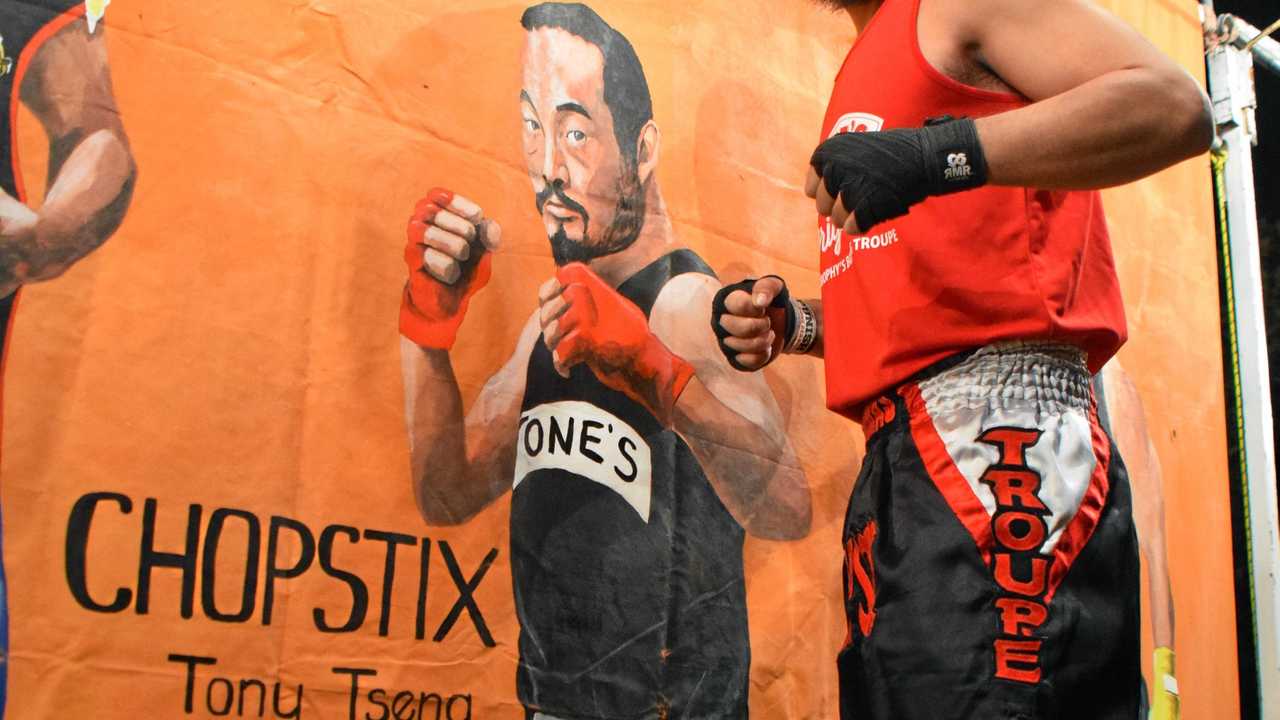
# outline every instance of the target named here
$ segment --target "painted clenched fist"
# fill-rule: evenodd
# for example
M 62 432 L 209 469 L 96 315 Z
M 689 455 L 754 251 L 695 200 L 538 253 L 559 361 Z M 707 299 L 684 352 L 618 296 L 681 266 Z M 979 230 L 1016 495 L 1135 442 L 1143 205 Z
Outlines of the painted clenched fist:
M 586 364 L 603 384 L 628 396 L 645 407 L 665 426 L 671 425 L 677 400 L 694 373 L 692 366 L 669 350 L 650 330 L 646 316 L 636 305 L 616 291 L 582 263 L 569 263 L 539 289 L 540 321 L 544 343 L 551 352 L 557 371 L 567 379 L 572 367 L 580 363 Z
M 447 190 L 435 188 L 417 203 L 408 222 L 405 258 L 409 273 L 402 300 L 400 315 L 400 333 L 420 346 L 439 349 L 451 349 L 471 297 L 489 282 L 491 271 L 491 252 L 499 247 L 501 228 L 495 221 L 484 218 L 481 208 L 471 200 Z

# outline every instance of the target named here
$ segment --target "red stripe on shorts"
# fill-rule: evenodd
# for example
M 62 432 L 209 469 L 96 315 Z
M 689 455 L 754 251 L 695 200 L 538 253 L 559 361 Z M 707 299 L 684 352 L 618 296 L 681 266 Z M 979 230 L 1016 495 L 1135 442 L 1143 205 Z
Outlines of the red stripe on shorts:
M 967 480 L 956 466 L 943 441 L 939 435 L 929 414 L 918 384 L 910 383 L 898 389 L 907 406 L 912 436 L 925 466 L 926 471 L 954 513 L 973 538 L 986 565 L 990 568 L 993 542 L 990 516 Z

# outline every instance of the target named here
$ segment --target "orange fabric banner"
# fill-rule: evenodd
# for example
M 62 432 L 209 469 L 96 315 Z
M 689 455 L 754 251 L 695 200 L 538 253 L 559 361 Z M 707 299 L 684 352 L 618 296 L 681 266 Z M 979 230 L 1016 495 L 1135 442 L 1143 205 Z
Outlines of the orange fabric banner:
M 526 328 L 556 267 L 526 167 L 521 91 L 527 65 L 521 3 L 327 0 L 306 3 L 91 1 L 78 31 L 104 46 L 116 105 L 138 173 L 122 224 L 106 243 L 58 277 L 22 288 L 6 345 L 0 473 L 9 622 L 9 717 L 252 717 L 403 718 L 524 717 L 516 686 L 521 627 L 513 588 L 511 462 L 472 445 L 471 469 L 449 480 L 459 496 L 486 495 L 441 523 L 425 524 L 417 505 L 437 498 L 414 482 L 436 468 L 429 448 L 410 453 L 416 409 L 444 400 L 413 395 L 443 372 L 402 348 L 396 318 L 405 282 L 405 223 L 419 198 L 438 185 L 462 195 L 501 228 L 489 283 L 472 297 L 450 353 L 462 407 L 474 411 L 488 383 L 525 382 L 507 361 L 531 351 Z M 1133 338 L 1119 357 L 1128 374 L 1107 387 L 1127 418 L 1145 416 L 1151 451 L 1132 473 L 1145 568 L 1161 568 L 1144 590 L 1145 658 L 1158 640 L 1176 648 L 1183 718 L 1238 715 L 1231 549 L 1213 215 L 1207 160 L 1201 158 L 1104 195 Z M 651 94 L 660 207 L 648 207 L 725 282 L 776 271 L 804 298 L 818 293 L 813 208 L 801 187 L 833 78 L 853 38 L 849 24 L 808 3 L 597 0 L 590 5 L 634 46 Z M 845 508 L 862 454 L 862 429 L 824 409 L 820 361 L 794 358 L 773 365 L 742 393 L 741 415 L 759 420 L 737 437 L 768 437 L 772 456 L 743 452 L 742 474 L 786 478 L 770 502 L 810 507 L 746 529 L 742 555 L 752 717 L 829 718 L 837 715 L 836 653 L 845 640 L 841 538 Z M 617 416 L 563 405 L 561 447 L 578 449 L 555 458 L 551 415 L 514 459 L 528 470 L 604 457 L 618 476 L 595 481 L 624 497 L 641 517 L 661 510 L 633 489 L 642 469 Z M 1199 27 L 1190 2 L 1113 0 L 1104 4 L 1198 76 L 1203 77 Z M 14 146 L 30 206 L 44 202 L 52 146 L 48 127 L 26 102 L 15 102 Z M 1126 460 L 1145 439 L 1116 435 Z M 1167 577 L 1173 592 L 1152 603 L 1149 590 Z M 591 213 L 623 213 L 593 194 Z M 581 68 L 550 51 L 567 77 Z M 505 416 L 475 416 L 478 428 Z

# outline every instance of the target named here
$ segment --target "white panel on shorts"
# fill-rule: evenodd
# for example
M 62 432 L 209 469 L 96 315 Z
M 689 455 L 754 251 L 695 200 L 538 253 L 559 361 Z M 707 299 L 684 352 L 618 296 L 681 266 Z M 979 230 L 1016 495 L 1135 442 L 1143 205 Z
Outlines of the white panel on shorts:
M 980 481 L 985 471 L 999 460 L 999 448 L 977 439 L 992 428 L 1009 427 L 1040 430 L 1043 434 L 1026 452 L 1027 466 L 1041 475 L 1038 496 L 1051 513 L 1046 519 L 1049 533 L 1039 552 L 1050 555 L 1080 506 L 1096 466 L 1091 419 L 1089 376 L 1081 351 L 1066 346 L 1030 343 L 1008 343 L 986 347 L 956 366 L 919 383 L 921 395 L 936 430 L 956 466 L 990 517 L 996 512 L 996 499 L 989 485 Z

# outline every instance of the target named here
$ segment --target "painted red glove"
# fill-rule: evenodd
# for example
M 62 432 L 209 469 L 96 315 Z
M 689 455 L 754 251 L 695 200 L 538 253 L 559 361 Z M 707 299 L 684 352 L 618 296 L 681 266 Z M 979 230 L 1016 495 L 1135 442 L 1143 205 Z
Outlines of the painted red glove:
M 638 307 L 611 287 L 582 263 L 571 263 L 560 269 L 556 277 L 563 289 L 560 295 L 568 307 L 557 320 L 559 341 L 552 349 L 557 365 L 565 370 L 581 362 L 586 363 L 604 385 L 623 393 L 644 406 L 665 426 L 671 426 L 676 401 L 694 374 L 693 367 L 668 349 L 650 330 L 646 316 Z
M 404 257 L 409 269 L 409 277 L 403 294 L 399 324 L 401 334 L 420 346 L 446 350 L 451 348 L 471 297 L 488 283 L 491 276 L 491 254 L 485 251 L 481 243 L 473 241 L 471 255 L 467 261 L 457 263 L 462 271 L 451 285 L 431 276 L 424 267 L 424 234 L 437 215 L 454 201 L 454 192 L 434 187 L 415 207 L 407 227 L 407 241 Z

